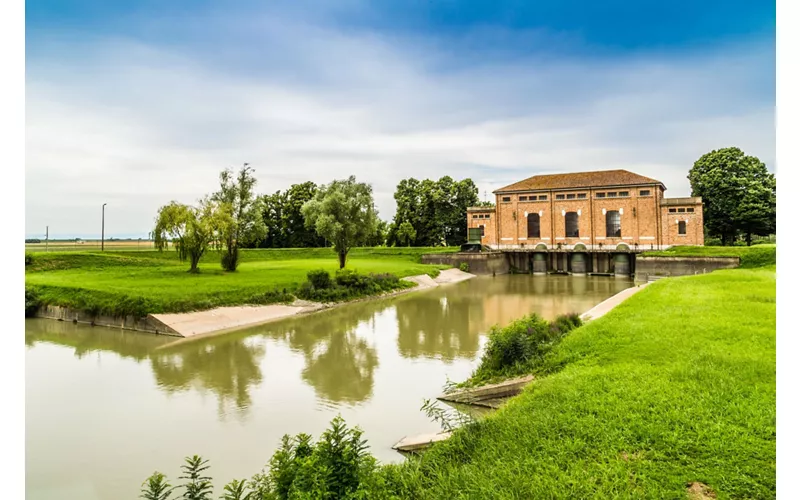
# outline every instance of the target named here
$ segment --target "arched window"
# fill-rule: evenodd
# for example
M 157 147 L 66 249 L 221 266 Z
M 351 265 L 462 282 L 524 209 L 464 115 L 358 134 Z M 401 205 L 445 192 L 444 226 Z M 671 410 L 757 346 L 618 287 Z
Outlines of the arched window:
M 679 221 L 678 224 L 678 234 L 681 235 L 686 235 L 686 221 Z
M 530 213 L 527 217 L 527 238 L 540 238 L 540 218 L 538 213 Z
M 575 212 L 567 212 L 565 215 L 565 225 L 566 237 L 571 238 L 579 238 L 578 219 L 578 214 Z
M 606 211 L 606 237 L 613 238 L 621 238 L 621 224 L 620 213 L 617 211 Z

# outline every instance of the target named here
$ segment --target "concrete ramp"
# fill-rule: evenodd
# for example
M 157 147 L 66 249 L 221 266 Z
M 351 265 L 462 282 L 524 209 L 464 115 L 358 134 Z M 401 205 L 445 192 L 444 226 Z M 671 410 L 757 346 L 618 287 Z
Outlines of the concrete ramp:
M 189 313 L 165 314 L 152 314 L 148 316 L 163 325 L 164 329 L 173 332 L 183 337 L 192 337 L 205 334 L 216 333 L 253 326 L 311 311 L 321 307 L 317 305 L 290 305 L 272 304 L 263 306 L 247 306 L 225 307 Z
M 486 406 L 492 408 L 498 408 L 503 402 L 503 400 L 518 394 L 529 384 L 534 380 L 534 375 L 527 375 L 522 377 L 506 380 L 499 383 L 486 385 L 458 390 L 440 395 L 437 399 L 448 402 Z
M 429 447 L 432 443 L 443 441 L 447 439 L 451 436 L 451 432 L 441 432 L 443 433 L 429 434 L 425 434 L 414 436 L 409 436 L 405 437 L 395 444 L 392 448 L 399 451 L 408 452 L 418 451 Z

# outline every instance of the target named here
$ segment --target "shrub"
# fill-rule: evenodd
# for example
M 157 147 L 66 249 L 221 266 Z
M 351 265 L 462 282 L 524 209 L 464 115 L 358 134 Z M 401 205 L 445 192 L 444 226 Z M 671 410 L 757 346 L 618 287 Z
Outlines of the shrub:
M 494 327 L 489 331 L 489 341 L 479 366 L 474 375 L 472 380 L 483 380 L 496 376 L 508 376 L 531 371 L 541 364 L 544 357 L 565 334 L 583 323 L 577 314 L 561 315 L 550 323 L 535 314 L 532 314 L 513 322 L 504 328 Z
M 25 317 L 33 317 L 41 305 L 41 301 L 37 292 L 34 288 L 26 286 L 25 291 Z
M 469 265 L 467 262 L 463 262 L 459 265 L 459 269 L 463 272 L 469 272 Z
M 330 288 L 332 284 L 331 276 L 326 270 L 321 269 L 307 272 L 307 277 L 308 281 L 315 289 L 320 290 Z
M 25 265 L 26 267 L 32 264 L 33 262 L 33 255 L 32 253 L 26 252 L 25 255 Z
M 303 283 L 297 291 L 297 296 L 303 299 L 324 302 L 330 302 L 343 301 L 409 287 L 414 285 L 403 281 L 391 274 L 375 274 L 363 275 L 351 270 L 344 269 L 337 271 L 334 281 L 326 287 L 318 287 L 313 284 L 311 274 L 309 272 L 309 280 Z M 316 274 L 313 279 L 320 279 Z

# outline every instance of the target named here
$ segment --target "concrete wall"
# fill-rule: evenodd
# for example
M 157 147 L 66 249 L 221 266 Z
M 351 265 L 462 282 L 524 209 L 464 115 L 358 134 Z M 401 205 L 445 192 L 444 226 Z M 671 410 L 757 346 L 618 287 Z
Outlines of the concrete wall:
M 635 280 L 640 281 L 645 281 L 650 277 L 661 277 L 703 274 L 719 269 L 728 269 L 738 267 L 740 262 L 738 257 L 645 257 L 637 254 L 635 264 Z
M 53 319 L 88 324 L 95 326 L 104 326 L 174 336 L 182 336 L 156 319 L 149 316 L 144 318 L 139 318 L 132 316 L 121 317 L 98 315 L 94 315 L 87 312 L 59 306 L 48 305 L 40 308 L 35 317 Z
M 466 262 L 468 264 L 470 273 L 478 275 L 505 274 L 509 273 L 509 263 L 506 254 L 502 253 L 465 253 L 457 252 L 459 253 L 435 254 L 430 254 L 422 255 L 421 259 L 423 264 L 451 265 L 457 267 L 462 263 Z

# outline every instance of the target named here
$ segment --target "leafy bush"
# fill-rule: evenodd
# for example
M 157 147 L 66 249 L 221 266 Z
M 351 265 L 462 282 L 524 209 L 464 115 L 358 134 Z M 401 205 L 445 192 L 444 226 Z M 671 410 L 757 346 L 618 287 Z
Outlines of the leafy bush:
M 41 300 L 38 293 L 34 288 L 26 286 L 25 291 L 25 317 L 33 317 L 41 305 Z
M 312 273 L 309 273 L 307 281 L 301 285 L 297 292 L 297 296 L 303 299 L 329 303 L 373 295 L 413 286 L 412 284 L 402 280 L 391 274 L 375 274 L 363 275 L 351 270 L 344 269 L 337 272 L 333 282 L 329 286 L 320 288 L 314 285 L 312 279 Z M 313 280 L 321 278 L 315 274 Z
M 26 252 L 25 255 L 25 265 L 26 267 L 32 264 L 33 262 L 33 255 L 32 253 Z
M 490 330 L 488 343 L 480 364 L 473 377 L 472 381 L 481 381 L 498 376 L 510 376 L 532 371 L 539 365 L 544 357 L 560 339 L 570 331 L 583 323 L 577 314 L 562 315 L 549 323 L 534 313 L 515 321 L 503 328 L 494 327 Z
M 314 288 L 320 290 L 330 288 L 332 284 L 331 275 L 325 270 L 321 269 L 319 270 L 309 271 L 307 274 L 307 278 L 308 280 Z
M 714 237 L 712 238 L 705 238 L 704 241 L 704 246 L 722 246 L 722 242 L 721 238 Z
M 459 269 L 463 272 L 469 272 L 469 265 L 467 262 L 463 262 L 459 265 Z
M 394 482 L 392 477 L 381 474 L 377 461 L 371 455 L 359 428 L 348 428 L 341 416 L 336 416 L 318 442 L 314 443 L 309 435 L 302 434 L 292 437 L 284 435 L 281 446 L 270 458 L 267 471 L 255 475 L 250 481 L 234 480 L 224 487 L 223 499 L 238 500 L 252 499 L 327 498 L 336 499 L 359 498 L 374 498 L 377 490 L 384 490 L 387 482 Z M 198 456 L 187 458 L 181 478 L 187 481 L 179 487 L 184 489 L 182 498 L 196 500 L 211 498 L 211 478 L 203 475 L 208 468 L 207 461 Z M 141 498 L 163 500 L 169 499 L 173 489 L 163 474 L 156 472 L 144 483 Z

